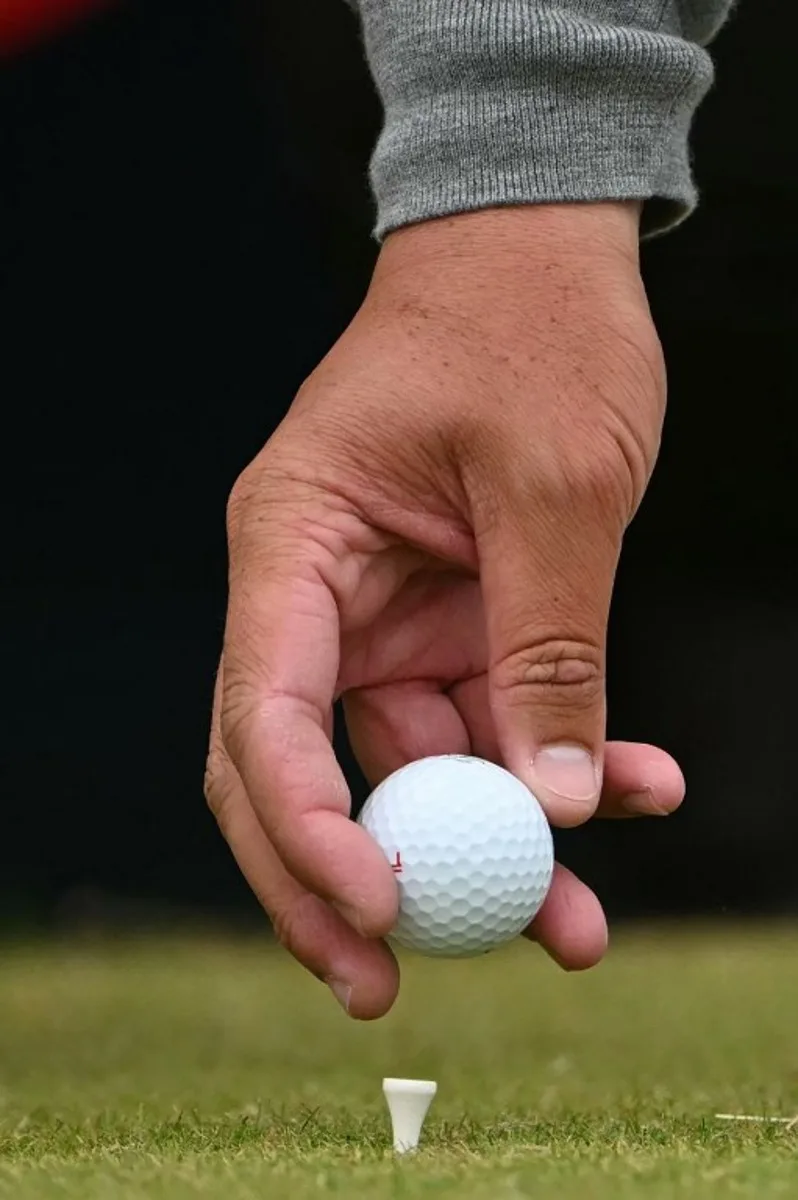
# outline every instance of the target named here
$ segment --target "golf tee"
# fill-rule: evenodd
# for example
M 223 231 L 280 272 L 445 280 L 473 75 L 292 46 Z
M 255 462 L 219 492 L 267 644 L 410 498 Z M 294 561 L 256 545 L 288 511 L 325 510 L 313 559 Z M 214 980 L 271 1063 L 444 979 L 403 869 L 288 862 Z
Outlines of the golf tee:
M 437 1089 L 436 1081 L 386 1078 L 383 1081 L 383 1090 L 391 1119 L 394 1151 L 400 1154 L 416 1149 L 425 1118 Z

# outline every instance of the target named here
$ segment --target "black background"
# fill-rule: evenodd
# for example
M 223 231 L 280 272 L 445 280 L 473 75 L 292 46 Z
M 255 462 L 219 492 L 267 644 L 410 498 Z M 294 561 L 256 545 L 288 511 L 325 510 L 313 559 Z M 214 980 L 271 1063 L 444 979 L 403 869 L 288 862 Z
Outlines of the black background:
M 4 919 L 47 924 L 111 912 L 142 920 L 149 910 L 252 917 L 255 909 L 203 805 L 201 788 L 207 717 L 225 602 L 224 506 L 229 487 L 284 413 L 298 384 L 343 327 L 365 286 L 374 252 L 364 165 L 380 119 L 350 12 L 332 0 L 276 5 L 163 0 L 159 4 L 129 3 L 4 66 L 0 80 L 0 395 L 3 500 L 0 902 Z M 559 839 L 563 858 L 584 872 L 617 914 L 783 911 L 797 902 L 798 795 L 796 557 L 796 275 L 795 40 L 777 0 L 748 0 L 716 44 L 719 84 L 701 112 L 693 142 L 703 207 L 682 230 L 645 248 L 645 275 L 670 367 L 671 404 L 660 468 L 626 547 L 611 627 L 610 734 L 658 742 L 677 755 L 688 778 L 688 804 L 671 821 L 594 826 Z

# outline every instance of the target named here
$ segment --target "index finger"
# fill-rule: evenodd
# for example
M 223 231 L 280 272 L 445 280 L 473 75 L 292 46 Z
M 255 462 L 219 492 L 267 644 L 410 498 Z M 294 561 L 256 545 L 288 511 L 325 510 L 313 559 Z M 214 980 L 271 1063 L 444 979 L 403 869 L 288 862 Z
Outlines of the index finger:
M 232 571 L 224 650 L 224 685 L 221 720 L 222 738 L 261 825 L 288 871 L 311 891 L 334 904 L 359 933 L 369 937 L 385 935 L 395 923 L 398 901 L 396 883 L 386 858 L 364 829 L 350 820 L 350 794 L 328 735 L 338 673 L 340 626 L 336 600 L 317 563 L 318 548 L 298 540 L 286 547 L 284 528 L 277 547 L 262 525 L 256 554 L 245 553 L 243 565 Z

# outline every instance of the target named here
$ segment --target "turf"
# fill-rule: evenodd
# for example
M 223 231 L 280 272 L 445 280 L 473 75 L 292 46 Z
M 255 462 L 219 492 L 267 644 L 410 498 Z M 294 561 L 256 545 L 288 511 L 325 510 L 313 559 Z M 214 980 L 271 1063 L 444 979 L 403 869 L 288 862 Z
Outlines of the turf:
M 456 1197 L 460 1200 L 506 1200 L 524 1196 L 605 1199 L 798 1196 L 798 1133 L 778 1124 L 736 1125 L 715 1121 L 715 1112 L 798 1113 L 798 934 L 789 930 L 721 929 L 682 935 L 659 929 L 619 938 L 604 966 L 584 976 L 564 976 L 526 944 L 478 961 L 455 963 L 405 959 L 403 996 L 391 1017 L 370 1026 L 350 1023 L 323 989 L 275 948 L 252 941 L 177 940 L 3 949 L 0 975 L 0 1195 L 20 1200 L 204 1197 L 208 1200 L 304 1200 L 310 1197 Z M 422 1152 L 398 1163 L 390 1152 L 380 1086 L 385 1074 L 437 1078 L 439 1086 Z

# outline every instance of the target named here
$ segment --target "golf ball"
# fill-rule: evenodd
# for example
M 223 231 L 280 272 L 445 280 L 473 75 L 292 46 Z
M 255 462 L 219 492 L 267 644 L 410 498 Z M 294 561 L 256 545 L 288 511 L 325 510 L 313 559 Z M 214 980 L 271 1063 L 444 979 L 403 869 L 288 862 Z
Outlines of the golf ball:
M 390 937 L 403 946 L 431 956 L 466 957 L 486 952 L 518 936 L 540 909 L 552 880 L 553 848 L 551 831 L 539 802 L 523 783 L 503 768 L 474 757 L 449 755 L 418 760 L 396 771 L 376 788 L 364 805 L 358 820 L 383 850 L 395 873 L 400 893 L 399 916 Z

